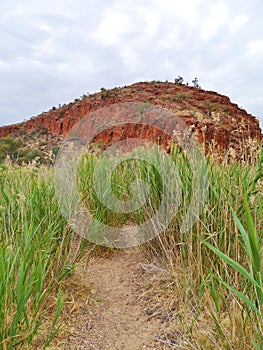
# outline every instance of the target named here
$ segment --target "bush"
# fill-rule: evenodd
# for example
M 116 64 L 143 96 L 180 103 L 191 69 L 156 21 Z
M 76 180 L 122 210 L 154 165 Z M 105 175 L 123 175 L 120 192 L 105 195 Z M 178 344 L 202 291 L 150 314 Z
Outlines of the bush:
M 38 149 L 30 150 L 32 149 L 26 148 L 28 149 L 21 150 L 19 153 L 19 160 L 18 158 L 19 164 L 22 164 L 22 162 L 29 163 L 35 160 L 39 163 L 43 163 L 44 161 L 44 155 L 42 151 Z
M 58 153 L 60 148 L 58 147 L 60 146 L 54 145 L 52 148 L 52 152 L 55 157 L 56 157 Z
M 1 164 L 0 162 L 0 172 L 2 170 L 6 170 L 7 168 L 8 167 L 4 164 Z
M 10 137 L 4 137 L 0 139 L 0 162 L 3 162 L 6 158 L 8 154 L 11 158 L 13 160 L 17 157 L 19 150 L 22 144 L 22 142 L 21 140 L 17 140 Z

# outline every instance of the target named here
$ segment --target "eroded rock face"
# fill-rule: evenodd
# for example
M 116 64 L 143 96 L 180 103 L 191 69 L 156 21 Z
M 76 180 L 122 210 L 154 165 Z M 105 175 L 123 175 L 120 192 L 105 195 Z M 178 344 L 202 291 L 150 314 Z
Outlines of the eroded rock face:
M 216 149 L 221 153 L 225 153 L 228 149 L 233 149 L 237 156 L 246 149 L 249 152 L 252 143 L 262 143 L 262 135 L 258 120 L 244 110 L 239 108 L 237 104 L 232 103 L 228 97 L 212 92 L 167 82 L 143 82 L 141 83 L 136 83 L 128 87 L 119 88 L 115 88 L 111 90 L 104 90 L 98 93 L 84 97 L 78 101 L 65 105 L 60 108 L 43 113 L 25 122 L 0 128 L 0 137 L 9 135 L 17 137 L 22 134 L 45 129 L 51 133 L 66 136 L 73 126 L 82 118 L 92 112 L 115 103 L 134 102 L 150 103 L 167 109 L 173 112 L 183 120 L 196 134 L 199 140 L 205 147 L 207 153 L 210 148 Z M 114 139 L 118 140 L 123 137 L 123 131 L 119 128 L 111 132 L 111 134 L 103 133 L 100 135 L 102 142 L 106 145 Z M 151 140 L 153 131 L 138 130 L 134 124 L 128 131 L 129 137 L 140 137 L 140 132 Z

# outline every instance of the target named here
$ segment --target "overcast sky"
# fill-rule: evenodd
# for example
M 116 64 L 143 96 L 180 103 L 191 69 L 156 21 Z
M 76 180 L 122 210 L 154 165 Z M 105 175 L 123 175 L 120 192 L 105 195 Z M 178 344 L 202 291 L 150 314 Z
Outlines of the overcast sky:
M 0 0 L 0 125 L 22 121 L 60 104 L 71 101 L 85 93 L 99 91 L 101 87 L 109 88 L 126 85 L 139 81 L 164 80 L 173 81 L 180 74 L 190 83 L 197 76 L 201 87 L 206 90 L 213 90 L 229 96 L 231 100 L 260 119 L 263 127 L 263 0 L 244 1 L 221 0 L 80 0 Z

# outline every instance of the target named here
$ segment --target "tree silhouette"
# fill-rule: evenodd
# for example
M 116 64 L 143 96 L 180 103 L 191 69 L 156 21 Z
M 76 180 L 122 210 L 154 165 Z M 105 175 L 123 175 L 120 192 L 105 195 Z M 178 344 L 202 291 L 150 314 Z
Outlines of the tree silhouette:
M 196 77 L 192 80 L 192 84 L 193 83 L 195 88 L 201 89 L 201 86 L 197 83 L 199 82 L 197 77 Z
M 183 81 L 184 81 L 183 77 L 182 77 L 178 75 L 178 78 L 175 78 L 175 83 L 181 85 L 183 85 Z

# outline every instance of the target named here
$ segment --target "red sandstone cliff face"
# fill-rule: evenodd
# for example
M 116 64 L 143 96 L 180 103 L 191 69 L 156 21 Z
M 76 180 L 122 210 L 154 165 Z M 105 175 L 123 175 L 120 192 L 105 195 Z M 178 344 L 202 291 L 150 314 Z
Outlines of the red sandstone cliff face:
M 9 135 L 18 137 L 19 135 L 46 128 L 49 133 L 65 136 L 78 121 L 81 118 L 98 109 L 115 103 L 132 102 L 142 102 L 160 106 L 172 111 L 194 130 L 200 141 L 204 144 L 207 151 L 211 147 L 225 153 L 229 148 L 233 148 L 237 154 L 246 148 L 249 150 L 251 146 L 251 142 L 262 143 L 262 134 L 259 125 L 259 121 L 253 116 L 249 114 L 244 110 L 239 108 L 237 104 L 231 103 L 228 97 L 212 92 L 167 82 L 143 82 L 141 83 L 136 83 L 128 87 L 105 90 L 92 95 L 86 96 L 78 101 L 69 104 L 55 110 L 43 113 L 25 122 L 0 128 L 0 137 Z M 138 131 L 134 125 L 129 131 L 129 136 L 138 135 Z M 109 135 L 101 135 L 103 143 L 107 144 Z M 115 139 L 121 138 L 117 131 L 115 132 Z

